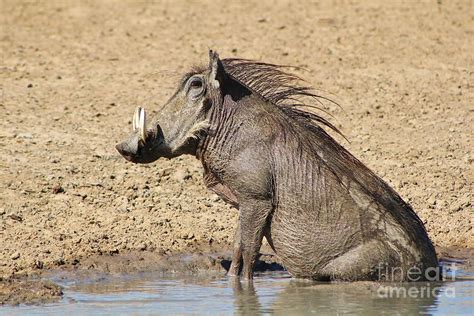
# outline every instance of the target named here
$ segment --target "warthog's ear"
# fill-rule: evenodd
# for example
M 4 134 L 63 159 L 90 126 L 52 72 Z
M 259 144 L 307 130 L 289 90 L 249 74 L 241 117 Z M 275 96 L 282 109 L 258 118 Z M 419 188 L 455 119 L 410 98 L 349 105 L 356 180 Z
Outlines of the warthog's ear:
M 217 53 L 211 50 L 209 52 L 209 63 L 210 75 L 211 83 L 215 88 L 219 88 L 221 84 L 222 83 L 223 83 L 226 75 L 224 67 Z

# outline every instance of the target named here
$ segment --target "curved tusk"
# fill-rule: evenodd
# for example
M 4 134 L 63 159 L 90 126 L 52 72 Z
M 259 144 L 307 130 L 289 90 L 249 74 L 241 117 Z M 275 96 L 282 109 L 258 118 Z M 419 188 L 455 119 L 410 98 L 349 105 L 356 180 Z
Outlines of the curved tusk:
M 140 108 L 139 119 L 139 127 L 141 140 L 145 143 L 146 141 L 146 131 L 147 133 L 146 124 L 146 114 L 144 109 Z
M 138 128 L 139 124 L 139 113 L 141 108 L 139 107 L 138 106 L 135 110 L 132 121 L 132 126 L 133 132 L 136 132 Z

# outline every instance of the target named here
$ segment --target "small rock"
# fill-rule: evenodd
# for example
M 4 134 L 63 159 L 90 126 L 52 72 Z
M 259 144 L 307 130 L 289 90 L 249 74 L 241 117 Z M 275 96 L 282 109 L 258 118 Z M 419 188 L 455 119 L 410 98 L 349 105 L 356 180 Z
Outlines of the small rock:
M 467 194 L 463 196 L 459 199 L 459 203 L 463 206 L 462 207 L 466 208 L 472 205 L 471 197 Z
M 118 248 L 114 248 L 110 250 L 109 249 L 109 253 L 110 255 L 117 254 L 119 253 L 119 249 Z
M 129 199 L 125 196 L 121 196 L 117 198 L 116 198 L 114 202 L 115 205 L 120 212 L 124 212 L 124 213 L 129 211 Z
M 139 251 L 140 250 L 141 251 L 145 251 L 147 248 L 146 242 L 145 244 L 144 242 L 142 243 L 138 246 Z
M 182 234 L 181 235 L 181 239 L 184 239 L 185 240 L 194 238 L 194 233 L 190 232 L 186 232 Z
M 12 254 L 10 258 L 13 260 L 18 260 L 16 259 L 20 258 L 20 253 L 18 252 L 16 252 Z
M 58 266 L 61 266 L 65 264 L 65 262 L 63 258 L 59 258 L 55 260 L 54 259 L 53 263 Z
M 43 269 L 44 265 L 44 263 L 40 260 L 35 260 L 33 266 L 33 268 L 38 269 Z
M 7 216 L 13 220 L 21 222 L 23 221 L 23 218 L 21 216 L 14 214 L 10 214 Z
M 438 199 L 436 202 L 436 208 L 441 209 L 448 207 L 449 204 L 447 200 L 442 199 Z
M 172 178 L 177 181 L 183 181 L 187 180 L 191 178 L 191 173 L 190 175 L 189 170 L 185 169 L 179 169 L 173 174 Z
M 436 205 L 436 200 L 435 196 L 432 196 L 428 198 L 427 202 L 428 206 L 432 206 Z
M 210 198 L 212 202 L 218 202 L 220 199 L 220 197 L 216 194 L 215 194 Z
M 32 82 L 31 84 L 30 82 L 27 86 L 27 88 L 32 88 L 33 86 Z
M 26 132 L 22 133 L 20 133 L 16 135 L 16 138 L 23 139 L 32 139 L 33 137 L 34 136 L 30 133 Z
M 459 204 L 461 203 L 454 203 L 454 205 L 453 203 L 449 209 L 449 212 L 452 213 L 454 213 L 460 211 L 462 209 L 462 205 Z
M 60 184 L 57 184 L 53 186 L 52 189 L 52 193 L 54 194 L 63 193 L 64 191 L 64 190 L 61 186 Z
M 171 174 L 173 170 L 173 168 L 166 168 L 162 170 L 160 175 L 164 177 L 165 176 L 167 176 Z

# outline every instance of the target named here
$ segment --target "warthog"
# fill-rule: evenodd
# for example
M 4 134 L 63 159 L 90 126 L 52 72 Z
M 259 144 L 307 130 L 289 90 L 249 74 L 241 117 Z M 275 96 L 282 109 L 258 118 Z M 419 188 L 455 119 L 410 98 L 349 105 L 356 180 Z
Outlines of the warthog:
M 205 185 L 239 210 L 239 222 L 235 236 L 234 251 L 229 274 L 252 279 L 254 267 L 264 235 L 286 269 L 295 277 L 323 280 L 372 280 L 376 279 L 417 280 L 431 279 L 425 272 L 437 269 L 438 263 L 434 248 L 421 221 L 409 205 L 388 185 L 334 140 L 321 126 L 337 131 L 327 120 L 310 110 L 303 100 L 320 100 L 313 90 L 302 84 L 297 76 L 287 73 L 282 66 L 240 59 L 219 59 L 217 53 L 210 51 L 209 66 L 194 70 L 184 76 L 176 92 L 152 121 L 147 121 L 144 109 L 138 108 L 133 119 L 133 132 L 127 140 L 115 147 L 127 160 L 137 163 L 150 163 L 161 157 L 173 158 L 185 154 L 195 155 L 203 164 Z

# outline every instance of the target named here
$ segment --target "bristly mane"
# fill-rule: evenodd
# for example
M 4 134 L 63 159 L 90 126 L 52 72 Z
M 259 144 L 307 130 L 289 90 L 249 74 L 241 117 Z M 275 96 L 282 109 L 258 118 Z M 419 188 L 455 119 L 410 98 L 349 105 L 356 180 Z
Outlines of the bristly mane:
M 334 104 L 339 105 L 334 101 L 320 95 L 316 94 L 312 88 L 303 84 L 303 80 L 299 77 L 293 74 L 283 71 L 283 68 L 289 68 L 289 66 L 285 66 L 266 63 L 243 59 L 228 58 L 222 60 L 226 72 L 248 88 L 262 96 L 265 99 L 279 107 L 285 114 L 300 121 L 307 127 L 311 129 L 316 129 L 321 133 L 321 128 L 318 123 L 326 126 L 344 137 L 340 130 L 323 117 L 314 113 L 310 112 L 304 109 L 312 108 L 327 113 L 325 110 L 317 106 L 305 103 L 304 99 L 312 99 L 322 105 L 321 98 Z

